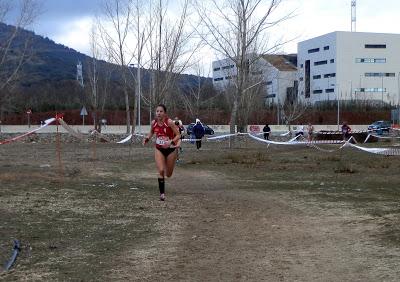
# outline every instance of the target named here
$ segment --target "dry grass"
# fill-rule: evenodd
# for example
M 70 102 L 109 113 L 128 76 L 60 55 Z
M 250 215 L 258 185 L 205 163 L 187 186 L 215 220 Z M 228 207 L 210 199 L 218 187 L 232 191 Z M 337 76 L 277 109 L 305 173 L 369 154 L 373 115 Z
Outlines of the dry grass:
M 130 156 L 128 147 L 110 144 L 98 145 L 96 161 L 91 159 L 91 146 L 83 144 L 63 144 L 63 176 L 61 177 L 54 146 L 38 144 L 13 144 L 0 147 L 0 256 L 0 262 L 5 262 L 11 251 L 12 239 L 17 238 L 23 243 L 22 252 L 16 268 L 9 273 L 0 274 L 0 280 L 22 280 L 29 276 L 37 280 L 106 280 L 114 275 L 109 272 L 124 263 L 124 258 L 120 256 L 123 250 L 146 246 L 160 236 L 160 219 L 165 216 L 155 196 L 153 153 L 151 149 L 134 146 Z M 350 150 L 329 154 L 319 152 L 310 148 L 268 148 L 248 141 L 249 148 L 228 149 L 226 143 L 213 147 L 213 143 L 206 143 L 203 150 L 198 152 L 187 143 L 181 156 L 180 170 L 189 173 L 212 171 L 221 176 L 215 179 L 231 189 L 248 190 L 264 192 L 276 191 L 294 198 L 297 203 L 319 207 L 324 212 L 330 212 L 340 205 L 369 217 L 379 225 L 374 235 L 379 244 L 400 247 L 399 233 L 400 229 L 398 201 L 400 200 L 399 158 L 370 155 Z M 192 179 L 182 179 L 182 188 L 191 183 Z M 191 203 L 180 203 L 186 206 L 189 214 Z M 184 212 L 178 215 L 183 219 L 188 215 Z

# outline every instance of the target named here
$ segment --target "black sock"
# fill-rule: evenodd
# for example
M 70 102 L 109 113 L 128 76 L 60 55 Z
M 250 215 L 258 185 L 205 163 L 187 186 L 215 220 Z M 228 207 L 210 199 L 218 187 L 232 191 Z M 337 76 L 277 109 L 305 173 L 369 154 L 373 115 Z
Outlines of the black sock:
M 164 178 L 158 178 L 158 181 L 160 194 L 164 194 L 165 192 L 165 182 Z

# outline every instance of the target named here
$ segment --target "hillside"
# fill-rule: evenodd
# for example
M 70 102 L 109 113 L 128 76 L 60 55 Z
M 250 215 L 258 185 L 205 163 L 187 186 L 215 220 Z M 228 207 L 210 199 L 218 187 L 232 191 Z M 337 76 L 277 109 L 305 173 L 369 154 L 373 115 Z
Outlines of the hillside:
M 32 108 L 36 112 L 42 112 L 55 110 L 80 109 L 83 104 L 88 104 L 88 99 L 89 87 L 81 88 L 76 80 L 76 66 L 78 61 L 82 61 L 84 80 L 87 87 L 88 85 L 88 64 L 93 61 L 90 57 L 64 45 L 58 44 L 48 38 L 37 35 L 33 32 L 26 30 L 20 30 L 17 36 L 12 43 L 11 48 L 11 54 L 18 58 L 18 54 L 22 52 L 25 42 L 29 41 L 29 51 L 28 58 L 19 73 L 18 79 L 16 83 L 12 88 L 12 107 L 3 107 L 3 111 L 16 113 L 23 112 L 28 108 Z M 97 61 L 99 69 L 108 70 L 112 73 L 108 86 L 112 91 L 112 95 L 108 94 L 105 104 L 107 109 L 111 110 L 124 109 L 124 101 L 121 86 L 122 85 L 120 75 L 115 70 L 115 65 L 102 61 Z M 178 87 L 183 92 L 197 85 L 197 77 L 192 75 L 180 75 L 178 79 Z M 4 42 L 10 33 L 14 30 L 13 26 L 0 23 L 0 42 Z M 144 90 L 149 84 L 150 75 L 148 71 L 142 69 L 142 83 Z M 7 66 L 0 66 L 0 72 L 8 72 L 12 71 L 12 57 L 11 64 Z M 211 79 L 207 78 L 201 78 L 202 83 L 206 83 L 211 84 Z M 136 69 L 132 68 L 132 73 L 136 74 Z M 131 94 L 135 91 L 132 84 Z

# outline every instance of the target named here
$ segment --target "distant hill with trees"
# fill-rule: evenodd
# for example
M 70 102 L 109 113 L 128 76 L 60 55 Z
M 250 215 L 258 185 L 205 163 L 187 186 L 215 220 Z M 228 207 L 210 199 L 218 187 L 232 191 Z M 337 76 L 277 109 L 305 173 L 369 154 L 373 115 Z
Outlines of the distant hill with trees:
M 9 64 L 5 64 L 0 70 L 3 74 L 12 72 L 14 68 L 14 63 L 21 57 L 21 53 L 24 52 L 25 59 L 19 71 L 16 79 L 4 89 L 0 90 L 0 94 L 5 99 L 0 99 L 0 119 L 7 123 L 7 119 L 13 123 L 19 123 L 20 118 L 10 117 L 23 113 L 28 109 L 32 109 L 33 113 L 60 111 L 78 112 L 85 105 L 89 109 L 89 90 L 89 67 L 93 62 L 92 58 L 69 47 L 59 44 L 48 38 L 37 35 L 31 31 L 20 29 L 10 45 L 10 51 L 8 57 Z M 123 110 L 124 106 L 124 98 L 121 87 L 122 84 L 120 74 L 115 70 L 116 66 L 105 61 L 95 60 L 101 73 L 99 87 L 106 87 L 110 90 L 103 100 L 103 112 Z M 212 78 L 200 77 L 193 75 L 181 74 L 175 87 L 178 93 L 189 96 L 191 91 L 198 88 L 200 84 L 208 96 L 213 95 Z M 0 41 L 5 42 L 15 30 L 14 26 L 0 23 Z M 76 78 L 78 61 L 83 64 L 83 73 L 84 87 L 82 88 Z M 150 72 L 142 69 L 142 86 L 145 90 L 150 82 Z M 137 70 L 133 66 L 130 71 L 132 81 L 130 91 L 135 96 L 135 85 L 134 80 Z M 172 107 L 184 112 L 185 106 L 181 98 L 177 95 L 177 101 Z M 143 103 L 142 108 L 147 107 Z

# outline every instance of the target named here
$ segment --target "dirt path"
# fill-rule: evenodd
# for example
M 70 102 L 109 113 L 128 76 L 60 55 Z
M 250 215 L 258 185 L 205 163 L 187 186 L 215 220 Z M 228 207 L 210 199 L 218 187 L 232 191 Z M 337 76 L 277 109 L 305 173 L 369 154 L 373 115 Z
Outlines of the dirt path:
M 398 281 L 400 276 L 399 223 L 398 158 L 372 158 L 352 152 L 337 156 L 325 156 L 309 150 L 291 152 L 281 149 L 265 152 L 264 148 L 251 150 L 226 150 L 222 147 L 199 152 L 185 147 L 185 163 L 177 166 L 173 178 L 167 182 L 167 202 L 158 202 L 156 174 L 152 149 L 139 146 L 131 148 L 108 145 L 98 146 L 96 161 L 92 159 L 93 147 L 88 145 L 64 144 L 65 183 L 56 182 L 59 171 L 54 146 L 16 144 L 15 147 L 0 147 L 0 230 L 1 254 L 9 251 L 9 238 L 20 238 L 24 245 L 22 255 L 12 272 L 0 274 L 0 281 L 32 279 L 55 281 L 75 280 L 122 281 Z
M 224 176 L 211 171 L 178 168 L 174 178 L 168 182 L 168 200 L 164 203 L 159 202 L 160 218 L 158 229 L 161 237 L 149 245 L 127 251 L 126 256 L 129 263 L 111 276 L 115 278 L 125 278 L 150 281 L 384 281 L 395 281 L 399 275 L 399 253 L 393 249 L 394 260 L 387 259 L 388 249 L 371 241 L 376 224 L 368 224 L 366 218 L 340 208 L 326 210 L 287 193 L 243 189 L 227 186 L 227 183 L 240 183 L 234 179 L 227 180 Z

